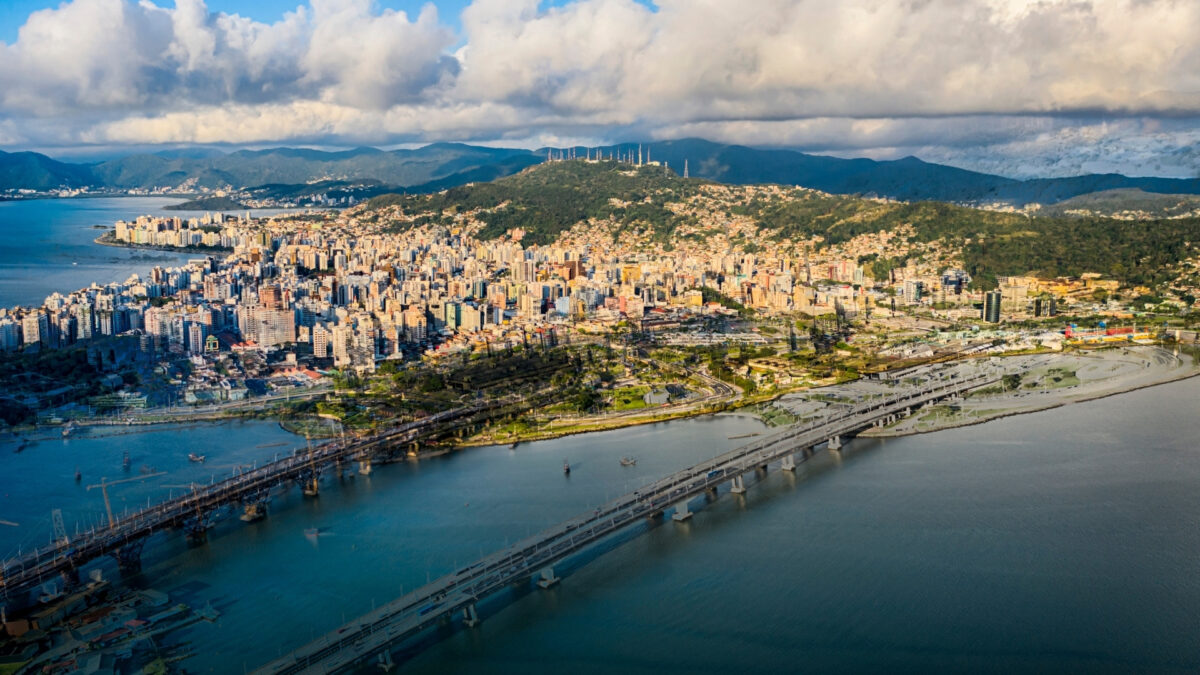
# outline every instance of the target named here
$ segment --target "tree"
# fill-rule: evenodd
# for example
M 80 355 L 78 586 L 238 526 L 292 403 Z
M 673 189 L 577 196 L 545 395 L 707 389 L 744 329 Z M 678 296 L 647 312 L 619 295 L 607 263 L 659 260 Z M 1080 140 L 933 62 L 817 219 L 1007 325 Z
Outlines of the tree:
M 1022 380 L 1021 374 L 1007 374 L 1002 377 L 1002 385 L 1006 391 L 1017 389 L 1020 385 Z

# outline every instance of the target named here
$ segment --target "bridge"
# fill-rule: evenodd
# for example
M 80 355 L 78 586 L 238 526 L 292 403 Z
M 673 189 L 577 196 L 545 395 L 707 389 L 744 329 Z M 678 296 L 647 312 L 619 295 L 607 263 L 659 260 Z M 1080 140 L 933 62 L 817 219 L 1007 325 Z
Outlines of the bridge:
M 460 615 L 469 627 L 479 622 L 476 603 L 509 586 L 534 580 L 544 589 L 558 582 L 552 566 L 638 521 L 662 516 L 668 508 L 674 508 L 673 520 L 689 519 L 688 500 L 707 491 L 713 494 L 726 483 L 731 493 L 745 493 L 744 475 L 779 461 L 783 470 L 796 470 L 796 462 L 808 459 L 819 447 L 840 448 L 844 437 L 893 420 L 933 401 L 955 397 L 997 380 L 990 375 L 979 375 L 968 378 L 952 378 L 885 398 L 867 401 L 845 409 L 837 417 L 796 425 L 669 476 L 493 554 L 419 588 L 331 632 L 256 671 L 261 674 L 280 675 L 346 672 L 373 660 L 390 670 L 392 648 L 430 627 Z
M 80 567 L 104 556 L 114 556 L 123 572 L 137 571 L 140 567 L 142 549 L 147 536 L 160 532 L 182 528 L 193 541 L 203 541 L 217 516 L 229 508 L 240 506 L 246 510 L 242 520 L 251 521 L 265 516 L 267 504 L 273 491 L 297 483 L 309 496 L 316 496 L 321 473 L 335 464 L 359 462 L 360 470 L 369 472 L 372 459 L 395 453 L 400 448 L 449 425 L 462 428 L 515 407 L 528 407 L 546 394 L 542 391 L 529 399 L 510 397 L 486 401 L 439 413 L 363 438 L 333 440 L 206 486 L 198 486 L 189 493 L 143 509 L 102 529 L 80 535 L 69 541 L 59 541 L 0 564 L 0 597 L 19 607 L 30 599 L 28 595 L 42 584 L 52 581 L 78 582 Z

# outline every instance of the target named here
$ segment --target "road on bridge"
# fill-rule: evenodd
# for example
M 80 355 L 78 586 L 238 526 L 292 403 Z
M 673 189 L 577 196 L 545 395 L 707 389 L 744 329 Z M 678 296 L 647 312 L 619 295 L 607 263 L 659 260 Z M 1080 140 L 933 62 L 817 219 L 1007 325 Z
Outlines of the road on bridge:
M 632 524 L 674 506 L 677 520 L 688 518 L 687 502 L 693 497 L 728 483 L 732 492 L 744 492 L 743 474 L 781 461 L 784 469 L 794 469 L 796 460 L 805 461 L 821 444 L 838 449 L 841 437 L 933 401 L 956 396 L 997 381 L 987 374 L 973 377 L 935 380 L 927 387 L 861 403 L 843 410 L 838 416 L 788 428 L 703 463 L 685 469 L 610 502 L 590 512 L 535 535 L 417 589 L 337 629 L 256 671 L 265 675 L 344 672 L 374 658 L 391 664 L 390 650 L 403 641 L 461 612 L 468 625 L 478 620 L 476 603 L 513 583 L 527 582 L 537 573 L 540 585 L 549 586 L 557 581 L 551 566 Z

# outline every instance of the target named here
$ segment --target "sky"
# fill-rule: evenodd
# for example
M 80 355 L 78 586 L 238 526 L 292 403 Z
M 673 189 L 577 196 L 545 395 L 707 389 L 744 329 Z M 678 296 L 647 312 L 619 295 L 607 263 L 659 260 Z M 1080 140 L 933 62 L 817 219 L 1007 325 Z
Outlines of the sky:
M 907 156 L 1018 177 L 1104 172 L 1195 177 L 1200 169 L 1200 0 L 474 0 L 0 0 L 0 148 L 74 157 L 200 145 L 224 147 L 401 145 L 453 141 L 528 147 L 701 137 L 713 141 L 883 159 Z

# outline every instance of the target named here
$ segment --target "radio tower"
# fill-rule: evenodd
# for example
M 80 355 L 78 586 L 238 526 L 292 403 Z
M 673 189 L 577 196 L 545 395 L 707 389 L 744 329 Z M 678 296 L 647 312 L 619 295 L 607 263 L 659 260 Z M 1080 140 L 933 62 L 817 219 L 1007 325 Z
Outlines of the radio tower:
M 688 161 L 689 160 L 685 159 L 685 164 L 683 176 L 685 179 L 689 178 Z

